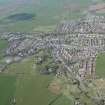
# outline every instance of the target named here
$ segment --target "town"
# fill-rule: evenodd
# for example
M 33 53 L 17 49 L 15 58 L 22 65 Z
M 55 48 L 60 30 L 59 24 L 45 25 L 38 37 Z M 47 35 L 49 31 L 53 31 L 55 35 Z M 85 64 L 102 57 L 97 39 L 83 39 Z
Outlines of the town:
M 105 52 L 105 18 L 104 16 L 100 16 L 88 15 L 76 21 L 64 22 L 63 22 L 59 24 L 54 32 L 42 33 L 44 32 L 26 33 L 19 33 L 21 32 L 13 33 L 10 32 L 0 33 L 0 39 L 9 41 L 8 42 L 8 48 L 5 49 L 4 58 L 5 60 L 5 64 L 0 66 L 1 67 L 0 70 L 1 72 L 5 70 L 5 67 L 9 64 L 16 62 L 28 56 L 35 55 L 38 50 L 43 49 L 50 50 L 52 56 L 55 61 L 56 62 L 60 62 L 63 66 L 63 70 L 61 70 L 59 69 L 56 74 L 57 77 L 61 77 L 63 76 L 67 77 L 68 81 L 70 79 L 81 82 L 82 81 L 84 81 L 88 76 L 92 76 L 92 78 L 95 78 L 96 62 L 97 55 Z M 77 102 L 75 102 L 75 105 L 81 105 Z M 87 96 L 90 97 L 92 100 L 92 96 Z M 83 91 L 80 86 L 81 91 Z M 105 97 L 104 100 L 105 102 Z

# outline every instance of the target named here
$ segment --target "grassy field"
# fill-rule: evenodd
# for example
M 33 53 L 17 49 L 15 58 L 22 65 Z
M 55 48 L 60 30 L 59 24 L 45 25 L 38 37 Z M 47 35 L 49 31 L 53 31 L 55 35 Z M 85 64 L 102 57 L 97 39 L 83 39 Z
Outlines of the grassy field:
M 5 40 L 0 40 L 0 51 L 7 47 L 7 41 Z
M 12 76 L 0 75 L 0 105 L 11 105 L 12 101 L 13 101 L 15 89 L 16 77 L 14 76 Z
M 97 57 L 96 66 L 96 75 L 97 75 L 101 77 L 105 77 L 105 54 L 101 54 Z
M 2 58 L 4 53 L 4 49 L 7 48 L 7 41 L 5 40 L 0 40 L 0 60 Z
M 11 75 L 15 77 L 16 77 L 15 85 L 16 87 L 14 92 L 14 96 L 16 99 L 16 105 L 49 105 L 49 103 L 51 103 L 57 96 L 57 95 L 52 93 L 48 88 L 48 87 L 51 82 L 53 78 L 53 76 L 51 75 L 44 75 L 38 74 L 40 73 L 36 71 L 34 65 L 35 67 L 34 62 L 34 61 L 33 57 L 28 57 L 30 58 L 27 58 L 18 63 L 13 64 L 8 67 L 6 71 L 2 74 L 0 75 Z M 62 96 L 56 100 L 52 105 L 66 105 L 70 104 L 69 100 L 64 96 Z M 1 89 L 0 92 L 1 94 L 1 91 L 5 93 L 3 95 L 5 100 L 9 100 L 5 98 L 5 97 L 9 98 L 6 96 L 8 96 L 7 92 L 5 92 L 8 91 L 12 94 L 11 90 L 8 89 L 8 87 L 6 91 L 4 91 L 2 91 L 4 90 L 0 88 Z M 1 83 L 2 81 L 4 85 L 5 84 L 5 87 L 7 87 L 8 85 L 7 83 L 6 85 L 4 80 L 0 79 Z M 0 105 L 1 105 L 1 101 L 0 100 Z M 5 105 L 9 105 L 7 104 L 2 104 Z M 9 78 L 8 80 L 7 82 L 9 82 Z M 12 81 L 14 81 L 13 79 Z M 4 87 L 4 86 L 1 86 L 3 87 Z M 4 100 L 3 102 L 5 102 Z
M 70 100 L 67 99 L 67 98 L 63 96 L 61 97 L 53 104 L 51 105 L 72 105 L 70 101 Z
M 29 0 L 31 1 L 25 0 L 21 1 L 15 0 L 16 1 L 10 0 L 3 0 L 5 1 L 0 0 L 3 5 L 0 9 L 0 16 L 1 14 L 0 21 L 0 27 L 1 31 L 35 31 L 35 30 L 40 31 L 49 31 L 49 26 L 54 28 L 50 28 L 50 31 L 53 30 L 58 23 L 65 20 L 73 19 L 81 17 L 83 15 L 83 11 L 90 5 L 91 1 L 91 0 L 57 0 Z M 13 19 L 9 19 L 7 18 L 12 16 L 10 15 L 17 15 L 19 13 L 26 13 L 35 15 L 35 17 L 31 20 L 29 20 L 21 21 L 22 20 L 15 22 L 11 20 Z M 41 27 L 48 27 L 47 29 L 43 28 Z
M 11 100 L 13 100 L 14 93 L 15 89 L 16 78 L 17 77 L 8 75 L 2 74 L 4 75 L 0 74 L 0 105 L 11 105 Z M 7 41 L 5 40 L 0 40 L 0 63 L 2 59 L 4 54 L 4 50 L 7 46 Z

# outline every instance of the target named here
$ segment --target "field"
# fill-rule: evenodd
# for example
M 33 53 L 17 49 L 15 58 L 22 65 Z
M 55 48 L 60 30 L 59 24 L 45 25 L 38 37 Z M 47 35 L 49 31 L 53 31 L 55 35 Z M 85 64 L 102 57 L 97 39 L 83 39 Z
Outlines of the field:
M 28 31 L 49 31 L 54 30 L 56 25 L 62 21 L 72 19 L 78 18 L 82 16 L 83 15 L 83 11 L 90 5 L 91 1 L 91 0 L 57 0 L 29 0 L 31 1 L 26 0 L 20 1 L 22 0 L 4 0 L 0 0 L 0 4 L 3 4 L 0 7 L 0 30 L 3 31 L 20 31 L 24 32 Z M 27 19 L 23 20 L 22 17 L 21 19 L 17 19 L 17 21 L 15 21 L 13 20 L 17 18 L 12 18 L 13 15 L 18 16 L 16 15 L 21 14 L 21 17 L 23 16 L 24 17 L 22 14 L 24 14 L 27 13 L 29 15 L 33 15 L 35 16 L 31 19 Z M 50 27 L 52 28 L 49 28 Z
M 101 77 L 105 78 L 105 54 L 101 54 L 97 57 L 96 66 L 96 75 L 100 76 Z
M 7 41 L 5 40 L 0 40 L 0 59 L 4 58 L 3 57 L 4 51 L 6 47 L 7 49 Z
M 51 105 L 70 105 L 69 98 L 68 100 L 65 96 L 61 95 L 60 96 L 58 99 L 58 94 L 53 94 L 48 88 L 48 87 L 51 82 L 53 78 L 53 75 L 43 75 L 39 74 L 39 72 L 35 70 L 34 63 L 33 64 L 34 60 L 33 57 L 28 57 L 30 58 L 27 58 L 18 63 L 13 64 L 9 66 L 5 72 L 0 75 L 6 75 L 7 78 L 9 76 L 10 79 L 7 80 L 6 78 L 0 78 L 0 86 L 2 85 L 2 87 L 0 87 L 0 94 L 1 93 L 3 92 L 2 96 L 1 94 L 0 97 L 4 98 L 2 99 L 2 103 L 0 100 L 0 105 L 8 105 L 7 103 L 3 104 L 4 102 L 8 102 L 10 96 L 11 97 L 13 97 L 13 94 L 16 101 L 16 105 L 50 105 L 50 103 L 52 103 Z M 12 88 L 14 87 L 14 82 L 15 83 L 15 87 L 13 90 Z M 16 78 L 16 81 L 14 81 L 14 78 Z M 8 86 L 9 84 L 7 83 L 10 83 L 10 87 Z M 5 87 L 4 89 L 3 91 L 3 87 Z M 14 77 L 13 79 L 11 78 Z M 12 92 L 11 90 L 12 89 Z M 9 96 L 8 95 L 9 93 Z
M 0 75 L 0 105 L 11 105 L 12 101 L 14 97 L 13 98 L 15 90 L 16 77 L 14 76 L 12 76 Z

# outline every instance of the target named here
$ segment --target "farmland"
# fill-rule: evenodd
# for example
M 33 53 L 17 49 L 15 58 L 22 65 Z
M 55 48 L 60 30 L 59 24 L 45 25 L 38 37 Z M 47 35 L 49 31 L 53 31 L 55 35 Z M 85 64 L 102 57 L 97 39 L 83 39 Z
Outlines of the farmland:
M 16 99 L 16 105 L 35 105 L 33 104 L 42 105 L 49 105 L 49 103 L 53 101 L 57 96 L 57 95 L 52 93 L 48 88 L 48 87 L 51 82 L 53 78 L 53 75 L 43 75 L 39 74 L 39 72 L 33 68 L 34 63 L 32 62 L 34 61 L 33 57 L 28 57 L 30 58 L 27 58 L 18 63 L 15 63 L 9 66 L 5 72 L 1 74 L 1 76 L 4 75 L 10 76 L 9 79 L 4 78 L 0 78 L 0 83 L 2 86 L 0 92 L 1 93 L 2 91 L 4 95 L 4 99 L 2 103 L 6 102 L 5 100 L 9 101 L 8 100 L 9 98 L 7 92 L 8 91 L 10 96 L 12 96 L 11 93 Z M 68 101 L 70 100 L 65 97 L 66 96 L 61 95 L 52 105 L 67 105 L 71 102 Z M 5 92 L 3 89 L 4 86 L 5 88 L 9 85 L 9 80 L 11 85 L 12 84 L 9 91 L 9 87 Z M 15 83 L 15 87 L 13 91 L 10 89 L 14 87 L 14 83 Z M 7 103 L 4 105 L 8 105 Z M 8 82 L 7 84 L 4 83 Z M 16 80 L 13 79 L 17 78 L 16 79 Z M 1 102 L 0 104 L 1 105 Z
M 0 8 L 0 30 L 3 31 L 20 31 L 24 32 L 29 31 L 41 31 L 45 30 L 46 31 L 50 31 L 54 30 L 55 26 L 59 23 L 64 20 L 74 19 L 82 16 L 83 14 L 84 9 L 89 5 L 91 0 L 64 0 L 66 1 L 62 0 L 31 0 L 30 2 L 27 0 L 23 0 L 23 2 L 21 2 L 18 0 L 12 1 L 14 0 L 9 0 L 6 2 L 7 0 L 1 1 L 3 0 L 0 0 L 0 4 L 2 4 L 2 6 Z M 36 16 L 32 18 L 34 19 L 23 20 L 25 21 L 17 20 L 19 21 L 14 21 L 13 22 L 14 18 L 8 19 L 8 17 L 17 16 L 19 14 L 27 14 L 25 13 L 30 14 L 33 16 L 35 15 Z M 44 27 L 48 27 L 48 28 L 45 29 Z M 49 27 L 50 27 L 53 27 L 49 29 Z M 41 30 L 40 28 L 41 26 Z

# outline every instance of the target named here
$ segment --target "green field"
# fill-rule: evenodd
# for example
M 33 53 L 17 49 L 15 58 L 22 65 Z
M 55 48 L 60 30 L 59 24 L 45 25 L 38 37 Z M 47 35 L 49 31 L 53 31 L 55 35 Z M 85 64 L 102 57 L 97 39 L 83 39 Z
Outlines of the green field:
M 7 41 L 5 40 L 0 40 L 0 59 L 4 57 L 3 56 L 5 48 L 7 48 Z
M 67 20 L 78 18 L 84 15 L 84 10 L 90 5 L 92 0 L 58 0 L 33 0 L 27 1 L 29 0 L 23 0 L 27 2 L 19 2 L 18 0 L 12 1 L 14 0 L 4 0 L 5 1 L 0 0 L 3 5 L 0 9 L 0 28 L 1 31 L 20 31 L 24 32 L 28 31 L 50 31 L 54 30 L 56 25 L 62 21 Z M 12 16 L 10 15 L 16 15 L 20 13 L 23 13 L 32 14 L 36 16 L 31 20 L 27 20 L 21 21 L 23 20 L 13 21 L 13 18 L 9 19 L 7 18 Z M 53 27 L 51 28 L 49 30 L 49 27 Z M 9 2 L 7 3 L 6 1 L 7 1 Z M 17 3 L 18 2 L 20 3 Z
M 63 96 L 61 97 L 53 104 L 51 105 L 72 105 L 70 101 L 70 100 L 67 99 L 67 98 Z
M 96 75 L 101 76 L 99 77 L 104 77 L 105 79 L 105 54 L 101 54 L 97 57 L 96 66 Z
M 0 51 L 7 47 L 7 41 L 5 40 L 0 40 Z
M 16 77 L 14 76 L 12 76 L 0 75 L 0 105 L 11 105 L 12 102 L 14 97 L 15 89 Z
M 5 97 L 2 100 L 2 102 L 0 100 L 0 105 L 9 105 L 5 102 L 8 102 L 10 96 L 11 97 L 12 97 L 14 93 L 14 97 L 16 98 L 16 105 L 49 105 L 57 96 L 57 95 L 52 93 L 48 90 L 49 82 L 50 84 L 54 76 L 50 75 L 43 75 L 39 74 L 39 72 L 35 70 L 35 68 L 33 66 L 34 62 L 34 58 L 32 57 L 28 57 L 30 58 L 27 58 L 18 63 L 13 64 L 9 66 L 5 72 L 0 75 L 7 75 L 7 77 L 0 78 L 0 86 L 3 85 L 0 88 L 0 93 L 4 93 L 2 94 L 0 94 L 0 97 Z M 52 105 L 66 105 L 70 104 L 69 100 L 64 96 L 62 96 L 56 100 Z M 15 92 L 13 88 L 15 82 Z M 16 81 L 13 80 L 15 79 L 11 77 L 16 77 Z M 10 79 L 6 78 L 11 75 Z M 10 87 L 8 86 L 10 83 Z M 3 87 L 5 87 L 4 89 L 3 91 Z M 5 103 L 6 104 L 2 104 L 3 103 Z M 8 95 L 9 93 L 9 97 Z

